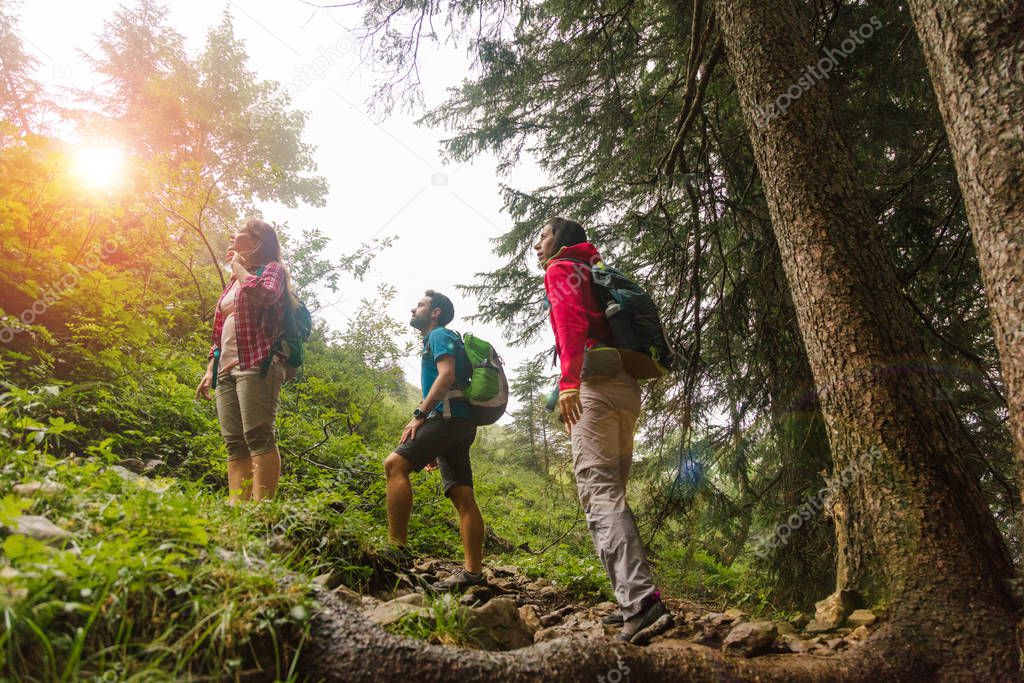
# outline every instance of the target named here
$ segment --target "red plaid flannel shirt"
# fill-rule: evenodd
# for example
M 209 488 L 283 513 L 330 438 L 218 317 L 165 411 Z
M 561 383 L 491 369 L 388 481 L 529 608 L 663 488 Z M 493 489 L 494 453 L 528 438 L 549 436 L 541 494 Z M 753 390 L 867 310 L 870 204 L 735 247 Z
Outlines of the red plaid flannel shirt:
M 283 306 L 286 278 L 283 266 L 275 261 L 266 265 L 260 277 L 251 273 L 240 285 L 237 295 L 235 312 L 236 320 L 236 337 L 240 370 L 256 367 L 271 355 L 271 347 L 283 330 L 284 310 Z M 225 317 L 221 309 L 221 301 L 232 285 L 229 281 L 216 306 L 212 339 L 213 344 L 208 357 L 213 357 L 215 350 L 219 348 Z

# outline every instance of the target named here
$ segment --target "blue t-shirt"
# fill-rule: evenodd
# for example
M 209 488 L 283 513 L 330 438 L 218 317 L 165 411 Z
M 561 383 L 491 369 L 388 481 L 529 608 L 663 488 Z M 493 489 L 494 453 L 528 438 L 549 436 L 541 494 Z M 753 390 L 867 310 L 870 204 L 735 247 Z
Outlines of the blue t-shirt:
M 425 398 L 439 374 L 437 360 L 446 355 L 454 356 L 456 365 L 456 378 L 454 386 L 463 387 L 467 386 L 471 377 L 471 368 L 461 339 L 458 334 L 442 326 L 431 331 L 424 342 L 421 360 L 421 374 L 422 394 Z M 459 399 L 450 401 L 452 417 L 471 418 L 471 410 L 466 400 Z M 441 413 L 443 409 L 443 401 L 435 407 L 434 412 Z

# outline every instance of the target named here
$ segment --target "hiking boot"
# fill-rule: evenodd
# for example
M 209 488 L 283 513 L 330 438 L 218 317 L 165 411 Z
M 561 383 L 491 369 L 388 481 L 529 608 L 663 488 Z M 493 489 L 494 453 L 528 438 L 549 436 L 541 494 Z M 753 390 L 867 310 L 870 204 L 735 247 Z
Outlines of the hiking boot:
M 469 572 L 463 568 L 461 568 L 446 579 L 431 584 L 431 588 L 436 591 L 441 592 L 463 591 L 475 585 L 484 585 L 486 581 L 482 574 L 476 574 Z
M 621 610 L 616 610 L 602 617 L 601 623 L 607 625 L 623 625 L 624 619 Z
M 673 622 L 672 617 L 660 599 L 657 592 L 646 601 L 649 605 L 639 614 L 625 621 L 617 639 L 640 645 L 645 644 L 654 636 L 659 634 L 671 627 Z

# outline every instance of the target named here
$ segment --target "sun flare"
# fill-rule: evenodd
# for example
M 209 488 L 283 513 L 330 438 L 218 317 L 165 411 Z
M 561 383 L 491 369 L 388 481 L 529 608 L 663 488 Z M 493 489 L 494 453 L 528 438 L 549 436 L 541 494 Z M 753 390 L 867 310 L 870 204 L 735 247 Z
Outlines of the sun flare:
M 74 151 L 72 158 L 72 171 L 74 175 L 83 186 L 92 189 L 109 189 L 119 185 L 124 181 L 125 167 L 125 153 L 121 147 L 92 145 L 80 147 Z

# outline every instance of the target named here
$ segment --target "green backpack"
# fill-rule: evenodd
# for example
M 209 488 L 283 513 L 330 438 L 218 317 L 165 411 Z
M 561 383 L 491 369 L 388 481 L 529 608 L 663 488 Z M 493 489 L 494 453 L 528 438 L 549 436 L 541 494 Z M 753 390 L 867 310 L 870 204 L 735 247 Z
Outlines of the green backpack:
M 470 333 L 462 335 L 463 346 L 472 371 L 468 386 L 450 390 L 445 400 L 444 412 L 446 416 L 450 415 L 449 400 L 453 398 L 465 398 L 471 407 L 474 423 L 481 426 L 495 423 L 505 412 L 508 404 L 509 388 L 502 360 L 490 343 Z

